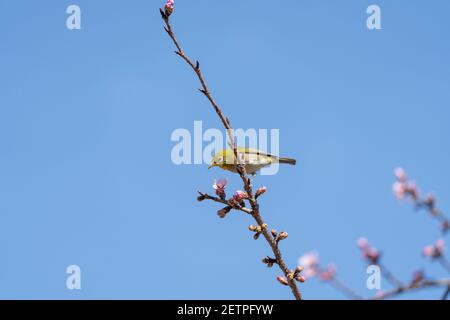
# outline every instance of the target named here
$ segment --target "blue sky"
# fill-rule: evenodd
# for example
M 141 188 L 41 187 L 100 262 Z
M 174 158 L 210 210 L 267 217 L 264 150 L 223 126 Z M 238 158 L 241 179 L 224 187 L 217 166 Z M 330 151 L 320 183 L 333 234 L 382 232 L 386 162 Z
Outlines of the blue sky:
M 0 88 L 0 247 L 2 254 L 0 269 L 0 298 L 114 299 L 217 299 L 291 299 L 290 291 L 276 282 L 277 269 L 268 269 L 259 261 L 271 252 L 265 242 L 252 240 L 247 228 L 251 218 L 235 212 L 223 220 L 216 218 L 217 205 L 196 202 L 196 190 L 210 191 L 214 178 L 229 177 L 231 190 L 240 189 L 239 177 L 200 165 L 175 166 L 171 160 L 171 134 L 177 127 L 192 130 L 194 121 L 201 120 L 205 128 L 222 128 L 207 101 L 196 91 L 198 84 L 192 72 L 173 54 L 173 47 L 162 28 L 158 11 L 161 1 L 25 1 L 0 1 Z M 365 236 L 384 253 L 385 263 L 406 282 L 414 269 L 425 268 L 430 276 L 445 277 L 443 269 L 421 257 L 421 249 L 441 236 L 436 222 L 394 199 L 391 189 L 394 168 L 401 164 L 425 191 L 435 191 L 443 211 L 450 212 L 449 162 L 450 73 L 447 13 L 450 9 L 449 1 L 304 1 L 283 2 L 247 0 L 179 1 L 172 21 L 179 38 L 189 55 L 200 60 L 213 94 L 236 128 L 280 128 L 281 154 L 297 158 L 297 167 L 282 167 L 278 175 L 254 178 L 254 186 L 267 185 L 268 191 L 261 200 L 262 213 L 271 227 L 289 232 L 289 239 L 280 244 L 286 260 L 292 267 L 303 253 L 317 249 L 324 263 L 336 262 L 340 279 L 360 293 L 367 296 L 365 266 L 356 247 L 356 238 Z M 342 299 L 342 295 L 314 278 L 300 287 L 306 299 Z M 370 31 L 366 28 L 366 8 L 376 2 L 382 9 L 382 30 Z M 82 269 L 82 291 L 67 290 L 65 269 L 74 263 Z M 82 7 L 82 30 L 66 30 L 66 9 L 72 3 Z M 440 297 L 442 290 L 431 290 L 406 297 L 433 299 Z

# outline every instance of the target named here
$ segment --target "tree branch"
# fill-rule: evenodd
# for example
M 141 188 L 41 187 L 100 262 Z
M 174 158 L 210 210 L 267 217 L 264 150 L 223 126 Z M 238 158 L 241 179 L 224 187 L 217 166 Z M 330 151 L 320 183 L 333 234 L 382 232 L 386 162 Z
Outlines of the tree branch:
M 409 285 L 396 288 L 390 291 L 385 292 L 379 295 L 374 299 L 376 300 L 381 300 L 389 298 L 392 298 L 401 294 L 413 291 L 415 291 L 427 288 L 440 287 L 449 287 L 450 285 L 450 279 L 441 279 L 437 280 L 424 280 L 418 283 L 412 283 Z
M 260 213 L 259 205 L 253 191 L 251 181 L 247 175 L 245 167 L 241 162 L 235 141 L 231 124 L 229 120 L 224 114 L 212 96 L 208 88 L 204 77 L 201 71 L 199 61 L 194 62 L 184 53 L 173 31 L 168 15 L 160 8 L 160 12 L 165 25 L 165 30 L 173 42 L 178 51 L 174 52 L 183 59 L 193 70 L 197 76 L 201 84 L 200 92 L 204 94 L 211 104 L 226 130 L 228 134 L 229 144 L 233 151 L 236 161 L 236 168 L 243 182 L 245 190 L 249 196 L 248 200 L 251 206 L 250 214 L 261 228 L 261 232 L 271 248 L 276 259 L 278 265 L 286 277 L 290 288 L 296 300 L 301 300 L 301 294 L 294 279 L 292 277 L 292 271 L 288 268 L 283 259 L 277 242 L 272 234 L 268 230 L 264 221 Z M 226 204 L 217 198 L 208 196 L 207 199 Z

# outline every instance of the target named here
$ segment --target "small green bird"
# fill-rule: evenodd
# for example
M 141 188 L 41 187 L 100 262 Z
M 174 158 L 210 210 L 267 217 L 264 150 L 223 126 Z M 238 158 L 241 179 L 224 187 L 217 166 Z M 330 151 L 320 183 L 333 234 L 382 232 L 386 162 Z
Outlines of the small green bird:
M 237 150 L 242 164 L 245 164 L 246 172 L 253 175 L 262 168 L 276 163 L 285 164 L 296 165 L 296 159 L 278 157 L 255 149 L 243 148 L 237 148 Z M 226 149 L 218 152 L 213 158 L 211 164 L 209 168 L 215 167 L 219 167 L 225 170 L 237 173 L 236 166 L 237 164 L 234 153 L 232 149 Z

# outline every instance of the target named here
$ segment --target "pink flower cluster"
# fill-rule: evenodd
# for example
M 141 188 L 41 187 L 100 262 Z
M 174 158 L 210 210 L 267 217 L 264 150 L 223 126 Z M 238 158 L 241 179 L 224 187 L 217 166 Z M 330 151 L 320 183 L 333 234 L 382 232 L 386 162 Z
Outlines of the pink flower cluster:
M 445 244 L 443 239 L 441 239 L 437 241 L 436 242 L 434 245 L 430 245 L 426 246 L 423 250 L 423 254 L 425 257 L 434 258 L 438 258 L 442 256 L 445 249 Z
M 409 196 L 414 201 L 418 201 L 420 195 L 418 187 L 414 181 L 409 181 L 407 177 L 406 173 L 403 168 L 399 167 L 395 169 L 395 174 L 397 181 L 393 185 L 393 191 L 395 196 L 399 199 L 404 199 Z
M 214 180 L 213 189 L 214 189 L 217 196 L 223 200 L 226 200 L 226 195 L 225 188 L 226 188 L 228 184 L 228 180 L 224 178 L 222 178 L 218 180 Z M 244 200 L 249 199 L 249 195 L 245 191 L 239 190 L 235 192 L 235 194 L 228 201 L 230 205 L 230 206 L 234 207 L 238 205 Z M 258 197 L 263 194 L 267 191 L 267 187 L 260 187 L 255 193 L 255 197 Z
M 335 265 L 333 264 L 328 265 L 324 270 L 320 266 L 319 256 L 317 252 L 309 252 L 302 256 L 299 260 L 299 264 L 303 269 L 303 276 L 307 279 L 313 278 L 313 277 L 317 276 L 323 281 L 329 281 L 334 279 L 336 275 L 337 269 Z
M 359 238 L 357 242 L 357 244 L 362 253 L 363 258 L 369 261 L 370 263 L 377 264 L 381 255 L 379 251 L 370 245 L 368 240 L 365 238 Z
M 226 200 L 226 195 L 225 188 L 226 188 L 228 184 L 228 180 L 224 178 L 217 180 L 215 180 L 213 185 L 214 186 L 212 186 L 215 191 L 216 195 L 222 199 L 222 200 Z M 244 191 L 239 190 L 235 192 L 235 193 L 228 201 L 228 202 L 231 207 L 235 207 L 239 205 L 242 201 L 249 198 L 249 195 Z M 265 188 L 264 191 L 265 193 Z

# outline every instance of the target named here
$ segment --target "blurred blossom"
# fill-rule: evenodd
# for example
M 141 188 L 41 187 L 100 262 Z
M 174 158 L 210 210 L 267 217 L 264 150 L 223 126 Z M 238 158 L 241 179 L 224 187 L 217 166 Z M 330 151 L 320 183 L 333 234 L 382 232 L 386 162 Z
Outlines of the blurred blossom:
M 433 209 L 435 205 L 436 201 L 436 199 L 434 195 L 434 194 L 431 193 L 426 196 L 425 201 L 427 205 L 430 209 Z
M 407 180 L 407 179 L 406 173 L 403 168 L 399 167 L 398 166 L 395 170 L 395 175 L 399 181 L 404 182 Z
M 427 257 L 432 257 L 434 254 L 434 247 L 430 245 L 431 246 L 426 246 L 423 250 L 423 255 Z
M 359 238 L 357 242 L 358 246 L 360 249 L 367 248 L 369 244 L 368 240 L 367 239 L 367 238 L 366 238 L 363 237 Z
M 439 241 L 438 239 L 435 245 L 436 248 L 442 252 L 443 252 L 445 247 L 445 243 L 443 239 L 439 239 Z
M 369 241 L 365 238 L 359 238 L 357 242 L 358 246 L 362 252 L 363 258 L 368 260 L 372 263 L 376 264 L 378 261 L 380 257 L 380 252 L 369 244 Z
M 419 283 L 424 280 L 425 276 L 424 272 L 420 270 L 416 271 L 414 271 L 413 274 L 411 283 L 415 284 Z
M 396 198 L 400 200 L 404 198 L 406 193 L 406 187 L 405 183 L 401 182 L 395 182 L 393 185 L 393 191 Z
M 405 199 L 408 195 L 414 202 L 418 201 L 419 197 L 419 190 L 415 182 L 408 180 L 405 172 L 402 168 L 398 168 L 395 170 L 395 174 L 397 181 L 393 185 L 393 192 L 396 198 L 400 200 Z
M 299 263 L 298 264 L 303 267 L 303 274 L 306 279 L 316 276 L 319 270 L 319 257 L 318 253 L 314 252 L 309 252 L 304 255 L 299 259 Z
M 334 279 L 335 276 L 337 271 L 337 268 L 335 264 L 330 264 L 325 270 L 321 271 L 320 275 L 320 279 L 323 281 L 329 281 L 333 279 Z
M 445 244 L 443 239 L 438 239 L 434 245 L 430 245 L 426 246 L 423 250 L 423 254 L 425 257 L 434 258 L 438 258 L 442 256 L 445 249 Z

